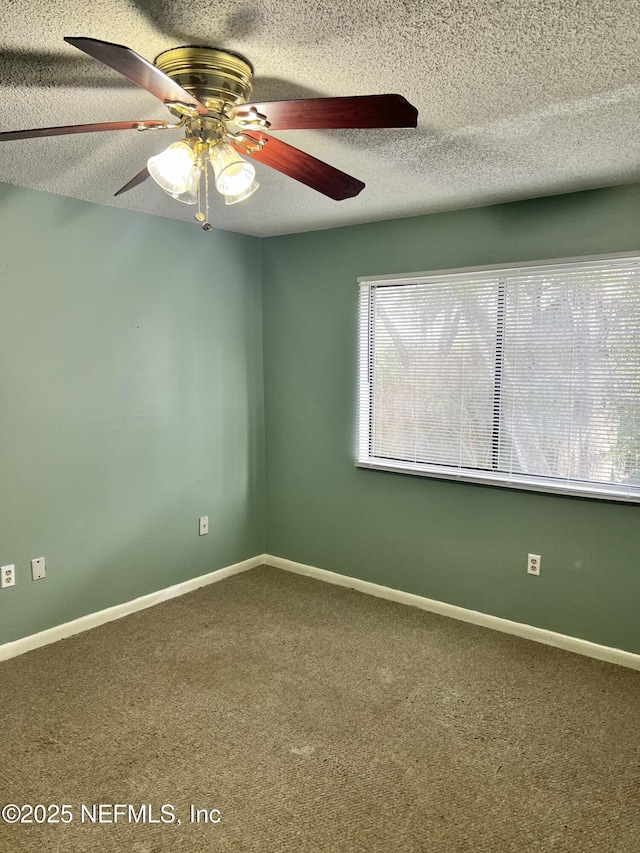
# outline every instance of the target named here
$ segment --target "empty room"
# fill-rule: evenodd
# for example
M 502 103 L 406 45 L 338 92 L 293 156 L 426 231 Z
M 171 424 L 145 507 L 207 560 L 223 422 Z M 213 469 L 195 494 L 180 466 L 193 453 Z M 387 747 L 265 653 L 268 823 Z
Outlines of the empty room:
M 60 2 L 4 5 L 0 13 L 0 788 L 0 853 L 638 853 L 640 814 L 640 5 L 636 0 L 392 2 L 292 4 L 284 0 Z

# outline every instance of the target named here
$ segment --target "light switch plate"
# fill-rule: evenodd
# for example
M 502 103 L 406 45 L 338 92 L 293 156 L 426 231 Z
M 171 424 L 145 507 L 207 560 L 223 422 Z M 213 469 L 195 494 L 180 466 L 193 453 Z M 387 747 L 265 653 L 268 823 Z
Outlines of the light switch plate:
M 41 579 L 46 577 L 45 557 L 40 558 L 36 558 L 31 560 L 32 579 L 35 580 Z

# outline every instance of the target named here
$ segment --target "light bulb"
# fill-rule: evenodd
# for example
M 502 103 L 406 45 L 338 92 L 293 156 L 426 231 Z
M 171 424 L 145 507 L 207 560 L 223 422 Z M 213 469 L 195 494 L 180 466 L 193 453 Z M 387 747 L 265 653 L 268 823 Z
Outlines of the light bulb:
M 195 153 L 189 144 L 182 140 L 174 143 L 162 152 L 150 158 L 147 163 L 147 167 L 151 176 L 161 188 L 171 195 L 176 197 L 186 192 L 193 179 L 193 169 L 196 158 Z
M 238 196 L 246 192 L 254 182 L 255 172 L 253 165 L 244 160 L 227 143 L 221 142 L 210 148 L 209 157 L 215 176 L 216 188 L 223 196 Z

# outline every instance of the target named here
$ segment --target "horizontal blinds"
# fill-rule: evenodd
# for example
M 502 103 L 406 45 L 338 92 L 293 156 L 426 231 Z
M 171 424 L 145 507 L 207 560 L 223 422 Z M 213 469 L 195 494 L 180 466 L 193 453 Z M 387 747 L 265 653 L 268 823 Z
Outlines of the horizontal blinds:
M 512 484 L 531 478 L 556 488 L 578 484 L 626 494 L 640 493 L 640 266 L 636 258 L 428 276 L 423 280 L 364 283 L 361 287 L 360 320 L 360 460 L 464 473 L 482 472 Z
M 372 445 L 375 456 L 410 461 L 424 461 L 457 466 L 488 467 L 491 452 L 496 320 L 496 282 L 488 281 L 466 286 L 464 282 L 452 282 L 446 289 L 433 284 L 376 288 L 373 299 L 374 318 L 373 385 L 375 389 L 372 424 Z

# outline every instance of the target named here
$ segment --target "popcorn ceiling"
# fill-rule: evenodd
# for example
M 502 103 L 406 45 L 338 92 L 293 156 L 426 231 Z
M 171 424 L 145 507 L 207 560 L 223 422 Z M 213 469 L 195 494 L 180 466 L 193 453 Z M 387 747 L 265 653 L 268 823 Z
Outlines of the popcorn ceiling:
M 264 236 L 420 214 L 640 180 L 640 0 L 436 0 L 420 3 L 403 0 L 365 0 L 356 4 L 325 0 L 306 3 L 265 0 L 246 2 L 123 0 L 51 0 L 21 4 L 9 0 L 0 10 L 0 129 L 167 117 L 161 102 L 62 41 L 65 35 L 93 37 L 128 45 L 151 62 L 160 51 L 182 44 L 208 44 L 243 52 L 256 68 L 254 97 L 259 100 L 399 92 L 420 109 L 417 130 L 283 132 L 276 135 L 366 182 L 359 197 L 337 203 L 284 176 L 257 164 L 261 189 L 244 204 L 228 207 L 215 197 L 212 218 L 217 228 Z M 112 194 L 143 167 L 148 157 L 164 148 L 179 135 L 132 131 L 19 141 L 0 144 L 0 181 L 132 210 L 190 221 L 193 210 L 166 197 L 151 180 L 115 200 Z

